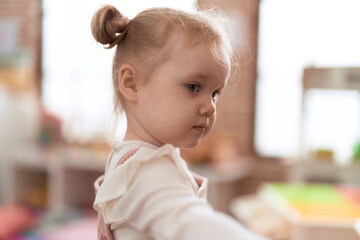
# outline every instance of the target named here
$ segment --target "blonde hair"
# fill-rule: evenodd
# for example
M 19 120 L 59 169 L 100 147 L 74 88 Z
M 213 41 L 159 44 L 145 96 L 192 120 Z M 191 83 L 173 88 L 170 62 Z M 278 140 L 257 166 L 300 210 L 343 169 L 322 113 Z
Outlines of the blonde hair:
M 116 113 L 121 113 L 123 109 L 121 101 L 122 97 L 118 87 L 119 70 L 121 66 L 126 63 L 131 63 L 136 67 L 141 68 L 144 74 L 150 74 L 162 63 L 170 56 L 169 52 L 173 47 L 167 45 L 171 36 L 178 32 L 183 33 L 184 40 L 190 43 L 196 43 L 203 41 L 211 46 L 212 53 L 216 60 L 224 64 L 231 61 L 233 53 L 228 34 L 223 24 L 226 19 L 222 17 L 219 11 L 210 10 L 206 11 L 199 11 L 195 13 L 188 13 L 183 11 L 166 8 L 153 8 L 145 10 L 140 13 L 130 21 L 113 6 L 109 5 L 105 5 L 98 10 L 94 15 L 91 22 L 92 33 L 96 41 L 105 45 L 109 48 L 116 46 L 116 50 L 113 62 L 114 109 Z

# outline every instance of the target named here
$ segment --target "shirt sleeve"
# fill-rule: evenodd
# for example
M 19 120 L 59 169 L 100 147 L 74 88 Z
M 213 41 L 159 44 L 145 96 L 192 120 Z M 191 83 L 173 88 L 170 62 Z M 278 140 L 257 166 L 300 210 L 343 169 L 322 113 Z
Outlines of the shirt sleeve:
M 176 240 L 193 239 L 199 239 L 216 240 L 220 239 L 233 240 L 247 240 L 264 239 L 253 234 L 232 218 L 224 214 L 215 211 L 202 199 L 196 196 L 194 191 L 180 174 L 178 169 L 171 159 L 167 157 L 163 157 L 143 163 L 139 168 L 133 180 L 130 184 L 125 194 L 116 203 L 118 212 L 113 214 L 120 214 L 124 220 L 135 228 L 150 235 L 155 239 L 161 240 L 166 239 Z

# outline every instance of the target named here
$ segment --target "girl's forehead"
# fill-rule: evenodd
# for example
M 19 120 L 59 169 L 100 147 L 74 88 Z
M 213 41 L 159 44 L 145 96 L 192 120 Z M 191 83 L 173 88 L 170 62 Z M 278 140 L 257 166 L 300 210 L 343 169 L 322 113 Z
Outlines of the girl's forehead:
M 180 69 L 184 72 L 190 73 L 191 71 L 196 72 L 203 66 L 211 64 L 214 69 L 230 72 L 230 61 L 227 61 L 228 57 L 225 51 L 219 51 L 221 48 L 220 44 L 210 40 L 200 35 L 188 36 L 188 34 L 180 32 L 177 32 L 170 35 L 164 46 L 158 52 L 154 51 L 152 56 L 149 57 L 156 61 L 154 61 L 153 69 L 148 73 L 155 73 L 159 67 L 173 63 L 178 64 L 178 68 L 184 67 L 184 63 L 194 63 L 192 64 L 187 64 L 186 68 Z M 143 67 L 142 69 L 149 67 L 149 65 Z M 227 79 L 229 74 L 228 73 L 226 77 Z
M 230 64 L 230 60 L 225 51 L 222 51 L 219 47 L 214 44 L 209 43 L 205 42 L 199 42 L 191 45 L 187 48 L 184 60 L 194 63 L 193 67 L 206 66 L 212 65 L 211 66 L 215 73 L 216 72 L 220 71 L 225 72 L 230 72 L 231 65 Z M 197 61 L 202 61 L 198 63 Z
M 171 64 L 171 68 L 173 69 L 181 75 L 186 77 L 188 79 L 198 79 L 207 80 L 212 79 L 217 81 L 214 82 L 226 82 L 229 75 L 230 67 L 227 61 L 220 61 L 217 57 L 213 52 L 212 46 L 203 42 L 199 42 L 194 45 L 184 45 L 174 53 L 170 59 L 169 58 L 168 64 Z M 225 58 L 222 55 L 221 58 Z

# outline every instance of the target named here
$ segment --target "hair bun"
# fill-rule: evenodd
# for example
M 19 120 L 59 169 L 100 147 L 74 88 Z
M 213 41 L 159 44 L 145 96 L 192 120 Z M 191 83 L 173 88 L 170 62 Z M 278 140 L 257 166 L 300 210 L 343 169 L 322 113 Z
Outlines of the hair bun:
M 96 41 L 102 44 L 110 44 L 107 48 L 111 48 L 118 44 L 127 32 L 127 23 L 126 19 L 118 10 L 118 9 L 113 6 L 109 5 L 105 5 L 98 10 L 94 15 L 91 22 L 91 26 L 92 34 Z

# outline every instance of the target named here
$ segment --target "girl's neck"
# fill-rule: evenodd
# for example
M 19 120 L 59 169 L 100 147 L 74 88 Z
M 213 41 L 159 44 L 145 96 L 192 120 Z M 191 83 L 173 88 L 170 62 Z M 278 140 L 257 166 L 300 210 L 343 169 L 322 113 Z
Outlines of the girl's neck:
M 140 140 L 129 139 L 125 140 L 125 139 L 121 141 L 115 141 L 113 146 L 113 148 L 117 148 L 115 147 L 123 144 L 135 144 L 141 146 L 147 146 L 154 149 L 160 148 L 159 147 L 147 142 Z
M 148 143 L 154 146 L 161 147 L 163 145 L 165 144 L 161 143 L 155 139 L 150 137 L 144 137 L 140 136 L 140 134 L 133 131 L 132 130 L 132 129 L 128 127 L 128 128 L 125 135 L 123 140 L 125 141 L 136 140 Z M 144 134 L 143 134 L 143 135 L 147 136 Z

